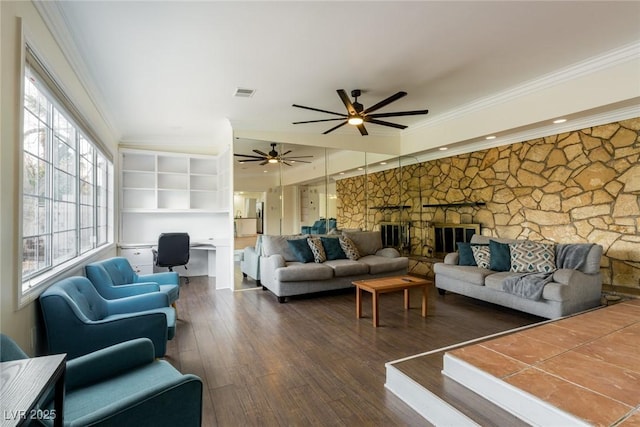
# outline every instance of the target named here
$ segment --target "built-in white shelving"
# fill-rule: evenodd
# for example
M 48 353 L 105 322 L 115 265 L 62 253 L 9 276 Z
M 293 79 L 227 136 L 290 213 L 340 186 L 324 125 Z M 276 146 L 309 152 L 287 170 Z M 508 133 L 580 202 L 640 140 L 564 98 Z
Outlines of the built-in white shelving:
M 225 161 L 216 156 L 192 155 L 176 153 L 123 149 L 121 153 L 121 171 L 122 175 L 121 198 L 121 212 L 161 211 L 192 212 L 229 212 L 228 194 L 229 188 L 228 168 Z

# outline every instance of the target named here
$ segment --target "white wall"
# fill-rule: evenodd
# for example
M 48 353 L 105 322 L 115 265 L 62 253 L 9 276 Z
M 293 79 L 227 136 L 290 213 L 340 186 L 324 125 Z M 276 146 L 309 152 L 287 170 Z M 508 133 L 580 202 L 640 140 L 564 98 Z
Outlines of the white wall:
M 31 340 L 32 328 L 38 328 L 39 308 L 34 301 L 21 306 L 18 302 L 20 281 L 20 230 L 21 222 L 19 210 L 21 170 L 18 165 L 20 160 L 21 121 L 22 52 L 22 32 L 27 33 L 30 42 L 53 73 L 68 95 L 82 112 L 94 131 L 115 157 L 117 139 L 94 105 L 37 12 L 31 2 L 13 2 L 1 1 L 0 6 L 0 55 L 2 59 L 0 67 L 0 239 L 3 243 L 0 248 L 0 330 L 14 339 L 27 353 L 34 355 L 38 349 L 33 347 Z M 70 275 L 81 273 L 81 269 L 64 273 Z M 113 246 L 108 252 L 115 254 Z M 40 333 L 39 329 L 35 329 L 36 334 Z

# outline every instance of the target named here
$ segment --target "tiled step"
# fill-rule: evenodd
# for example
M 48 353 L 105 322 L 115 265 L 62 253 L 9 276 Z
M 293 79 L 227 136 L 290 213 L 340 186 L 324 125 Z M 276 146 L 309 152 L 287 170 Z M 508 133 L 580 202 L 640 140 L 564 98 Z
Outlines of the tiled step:
M 480 393 L 487 401 L 491 402 L 530 425 L 539 426 L 547 425 L 576 426 L 590 426 L 585 421 L 557 408 L 541 399 L 523 391 L 446 352 L 443 361 L 444 365 L 443 374 L 471 392 Z

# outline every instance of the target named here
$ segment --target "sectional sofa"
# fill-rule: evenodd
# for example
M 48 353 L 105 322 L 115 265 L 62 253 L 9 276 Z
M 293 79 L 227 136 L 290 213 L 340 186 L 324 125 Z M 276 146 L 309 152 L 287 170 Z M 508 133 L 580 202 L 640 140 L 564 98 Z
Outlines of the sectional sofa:
M 520 240 L 492 238 L 474 234 L 468 248 L 461 244 L 458 252 L 447 254 L 443 262 L 434 264 L 435 284 L 441 294 L 448 291 L 508 307 L 550 319 L 561 317 L 598 306 L 600 302 L 602 289 L 602 278 L 600 272 L 600 261 L 603 250 L 602 246 L 595 244 L 569 244 L 547 245 Z M 467 251 L 474 248 L 477 255 L 470 258 Z
M 346 237 L 355 247 L 357 254 L 350 253 L 348 258 L 344 250 L 340 256 L 339 251 L 333 251 L 340 239 L 341 235 L 313 236 L 319 239 L 330 239 L 323 242 L 326 249 L 327 260 L 317 263 L 315 259 L 303 258 L 296 248 L 304 248 L 309 239 L 309 235 L 276 236 L 262 235 L 260 262 L 260 280 L 264 289 L 270 291 L 277 296 L 279 302 L 285 302 L 286 297 L 352 287 L 353 281 L 371 278 L 406 274 L 408 270 L 408 258 L 404 257 L 394 248 L 383 248 L 380 231 L 343 231 L 342 236 L 344 242 Z M 291 243 L 288 241 L 300 241 Z

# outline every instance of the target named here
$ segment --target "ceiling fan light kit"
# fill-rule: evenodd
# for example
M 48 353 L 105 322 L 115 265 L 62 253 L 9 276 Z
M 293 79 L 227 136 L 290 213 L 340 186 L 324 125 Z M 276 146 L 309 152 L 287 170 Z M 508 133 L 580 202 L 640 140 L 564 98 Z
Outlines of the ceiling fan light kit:
M 338 89 L 337 92 L 347 110 L 347 114 L 334 112 L 295 104 L 291 105 L 294 107 L 340 116 L 340 118 L 335 118 L 295 122 L 292 124 L 298 124 L 313 123 L 331 121 L 343 121 L 322 134 L 327 134 L 347 124 L 355 125 L 363 136 L 368 135 L 364 122 L 376 124 L 399 129 L 405 129 L 407 126 L 377 119 L 381 118 L 428 114 L 428 110 L 419 110 L 372 114 L 372 113 L 401 98 L 407 95 L 403 90 L 389 97 L 366 109 L 356 100 L 361 94 L 361 90 L 355 89 L 351 91 L 351 96 L 355 99 L 352 103 L 344 89 Z

